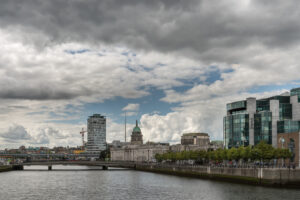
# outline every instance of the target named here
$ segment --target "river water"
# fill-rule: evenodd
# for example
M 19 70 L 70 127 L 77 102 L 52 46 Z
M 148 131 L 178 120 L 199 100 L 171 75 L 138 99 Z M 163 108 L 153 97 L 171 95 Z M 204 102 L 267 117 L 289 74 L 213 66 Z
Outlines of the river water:
M 243 185 L 221 182 L 165 175 L 121 169 L 104 170 L 96 170 L 94 168 L 83 166 L 53 166 L 53 171 L 47 171 L 47 166 L 26 166 L 24 171 L 16 171 L 0 173 L 0 199 L 3 200 L 60 200 L 80 200 L 84 199 L 91 200 L 116 200 L 120 199 L 129 200 L 156 200 L 160 199 L 173 200 L 236 200 L 268 200 L 280 200 L 284 199 L 295 200 L 300 200 L 300 190 L 292 189 L 271 188 Z M 36 172 L 34 169 L 41 170 Z

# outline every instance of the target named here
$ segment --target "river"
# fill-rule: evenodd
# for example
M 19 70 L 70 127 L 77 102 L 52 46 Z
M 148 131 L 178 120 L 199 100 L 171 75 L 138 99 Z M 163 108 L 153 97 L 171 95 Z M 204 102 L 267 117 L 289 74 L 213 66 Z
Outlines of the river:
M 84 199 L 93 200 L 116 200 L 120 199 L 129 200 L 156 200 L 160 199 L 173 200 L 245 200 L 268 200 L 266 199 L 279 200 L 286 199 L 293 200 L 300 199 L 300 190 L 294 189 L 269 188 L 265 187 L 243 185 L 199 179 L 181 177 L 129 170 L 120 169 L 102 170 L 95 170 L 95 168 L 84 166 L 53 166 L 53 171 L 47 171 L 47 166 L 29 166 L 23 171 L 15 171 L 0 173 L 0 200 L 7 200 L 80 200 Z

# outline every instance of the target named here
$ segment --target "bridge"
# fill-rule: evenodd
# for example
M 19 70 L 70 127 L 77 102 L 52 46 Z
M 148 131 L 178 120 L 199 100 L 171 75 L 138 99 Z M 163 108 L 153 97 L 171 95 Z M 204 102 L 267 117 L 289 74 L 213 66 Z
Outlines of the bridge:
M 102 167 L 103 170 L 106 170 L 110 167 L 119 168 L 130 168 L 135 169 L 136 165 L 134 162 L 123 162 L 103 161 L 61 161 L 49 160 L 47 161 L 43 161 L 27 162 L 15 164 L 13 165 L 13 169 L 16 170 L 23 170 L 25 165 L 26 166 L 39 165 L 43 165 L 48 166 L 48 170 L 52 170 L 52 166 L 55 165 L 77 165 L 94 166 L 98 166 Z
M 0 159 L 1 157 L 4 158 L 10 157 L 15 158 L 29 158 L 27 157 L 34 158 L 68 158 L 74 158 L 83 157 L 87 158 L 98 157 L 100 156 L 96 154 L 80 153 L 82 154 L 58 154 L 60 153 L 52 154 L 18 154 L 4 153 L 0 153 Z

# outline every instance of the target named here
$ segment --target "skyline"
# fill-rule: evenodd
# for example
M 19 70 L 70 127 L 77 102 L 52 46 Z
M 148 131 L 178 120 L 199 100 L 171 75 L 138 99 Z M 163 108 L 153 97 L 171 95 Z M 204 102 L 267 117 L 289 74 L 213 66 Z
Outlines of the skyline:
M 124 140 L 124 112 L 127 111 L 127 139 L 137 119 L 142 130 L 145 141 L 178 143 L 182 134 L 188 132 L 207 132 L 213 141 L 223 139 L 223 117 L 226 113 L 226 103 L 250 97 L 262 98 L 277 95 L 296 87 L 300 87 L 300 68 L 298 63 L 300 34 L 298 5 L 296 1 L 281 2 L 255 1 L 246 0 L 240 1 L 155 1 L 151 2 L 135 1 L 96 1 L 92 0 L 58 1 L 45 2 L 41 0 L 22 2 L 12 0 L 1 2 L 0 13 L 0 77 L 0 149 L 21 146 L 76 146 L 81 144 L 80 129 L 86 126 L 87 117 L 96 112 L 107 116 L 107 142 L 115 139 Z

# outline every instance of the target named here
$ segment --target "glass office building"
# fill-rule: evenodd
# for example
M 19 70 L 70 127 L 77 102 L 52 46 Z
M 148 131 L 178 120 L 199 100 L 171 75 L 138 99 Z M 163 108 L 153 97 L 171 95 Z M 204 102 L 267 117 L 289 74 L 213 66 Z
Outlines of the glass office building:
M 268 98 L 256 100 L 256 98 L 248 98 L 244 100 L 230 103 L 226 105 L 227 110 L 227 114 L 224 118 L 223 125 L 224 139 L 225 147 L 228 148 L 242 146 L 255 145 L 263 140 L 277 148 L 277 133 L 288 133 L 295 132 L 300 130 L 300 88 L 295 88 L 290 91 L 290 93 L 286 93 Z
M 97 154 L 97 156 L 99 156 L 101 151 L 106 150 L 106 118 L 103 116 L 99 114 L 93 114 L 95 115 L 89 117 L 87 121 L 87 129 L 88 133 L 87 138 L 87 152 L 91 154 Z

